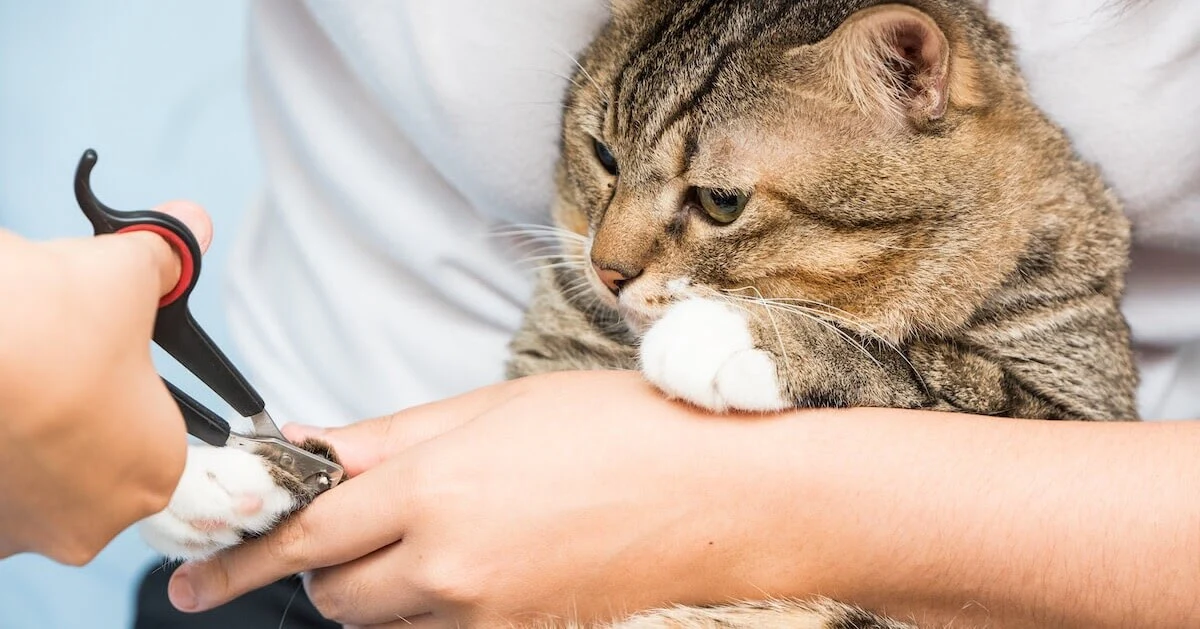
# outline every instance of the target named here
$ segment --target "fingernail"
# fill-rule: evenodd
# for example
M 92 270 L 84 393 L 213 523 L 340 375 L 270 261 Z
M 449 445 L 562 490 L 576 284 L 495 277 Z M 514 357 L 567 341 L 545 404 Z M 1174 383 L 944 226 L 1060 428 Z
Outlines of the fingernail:
M 196 610 L 199 604 L 192 585 L 189 578 L 186 568 L 179 568 L 172 576 L 168 589 L 169 600 L 178 610 L 186 612 Z
M 193 233 L 203 251 L 211 244 L 212 234 L 212 227 L 211 220 L 201 206 L 189 201 L 177 200 L 157 205 L 154 210 L 168 214 L 184 222 Z

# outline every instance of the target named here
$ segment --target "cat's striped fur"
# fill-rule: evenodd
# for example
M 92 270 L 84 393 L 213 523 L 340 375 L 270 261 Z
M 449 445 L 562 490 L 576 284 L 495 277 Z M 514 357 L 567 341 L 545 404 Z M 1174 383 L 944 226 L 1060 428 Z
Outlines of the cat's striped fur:
M 555 212 L 562 256 L 541 272 L 537 292 L 512 349 L 509 377 L 567 369 L 645 368 L 638 344 L 683 297 L 724 302 L 744 312 L 755 351 L 772 361 L 781 406 L 888 406 L 1060 420 L 1134 420 L 1137 377 L 1121 308 L 1130 232 L 1120 204 L 1095 167 L 1079 159 L 1066 135 L 1030 101 L 1006 31 L 969 0 L 615 0 L 612 20 L 583 53 L 566 98 Z M 625 627 L 783 627 L 835 629 L 907 626 L 835 602 L 776 602 L 654 612 L 626 622 Z M 709 220 L 696 195 L 705 188 L 751 192 L 743 214 L 728 226 Z M 670 375 L 647 376 L 671 393 Z M 699 405 L 737 407 L 737 403 L 691 399 Z

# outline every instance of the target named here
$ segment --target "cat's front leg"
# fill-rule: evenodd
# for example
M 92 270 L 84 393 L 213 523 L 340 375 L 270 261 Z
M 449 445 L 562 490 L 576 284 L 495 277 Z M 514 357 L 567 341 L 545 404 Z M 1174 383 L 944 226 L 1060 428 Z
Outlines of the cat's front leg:
M 138 527 L 143 540 L 153 549 L 171 560 L 201 560 L 240 543 L 248 537 L 265 533 L 275 527 L 283 518 L 308 504 L 316 493 L 266 457 L 230 447 L 190 446 L 188 452 L 184 472 L 166 509 L 140 522 Z M 333 454 L 323 443 L 298 443 L 301 448 L 329 457 Z
M 871 345 L 827 321 L 751 304 L 731 305 L 722 301 L 694 298 L 673 305 L 644 335 L 639 351 L 642 370 L 647 379 L 669 395 L 717 412 L 732 410 L 768 412 L 795 407 L 883 406 L 897 408 L 917 408 L 930 405 L 929 394 L 899 347 Z
M 639 349 L 640 367 L 646 378 L 668 395 L 717 412 L 732 410 L 768 412 L 781 410 L 793 406 L 781 385 L 775 357 L 760 347 L 747 312 L 718 301 L 694 298 L 676 304 L 643 335 Z

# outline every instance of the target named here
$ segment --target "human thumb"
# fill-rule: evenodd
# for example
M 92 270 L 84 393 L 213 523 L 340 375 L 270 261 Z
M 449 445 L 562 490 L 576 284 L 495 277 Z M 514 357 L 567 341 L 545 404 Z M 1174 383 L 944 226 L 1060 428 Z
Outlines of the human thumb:
M 282 427 L 282 431 L 287 439 L 295 444 L 311 439 L 326 443 L 331 447 L 349 476 L 355 476 L 377 465 L 399 450 L 391 444 L 388 438 L 388 433 L 391 429 L 386 417 L 363 421 L 340 428 L 322 428 L 297 424 L 287 424 Z
M 202 253 L 206 252 L 212 240 L 213 230 L 211 220 L 206 211 L 200 206 L 194 203 L 186 201 L 172 201 L 157 206 L 153 210 L 170 215 L 180 220 L 186 225 L 198 242 Z
M 156 206 L 154 210 L 171 216 L 182 221 L 196 239 L 202 254 L 207 251 L 212 239 L 213 231 L 211 220 L 205 210 L 197 204 L 185 201 L 172 201 Z M 153 236 L 150 232 L 140 233 L 128 234 L 146 241 L 155 253 L 160 279 L 160 293 L 165 294 L 172 290 L 179 281 L 182 272 L 180 254 L 172 248 L 166 249 L 162 247 L 161 237 Z
M 333 428 L 322 428 L 293 424 L 286 425 L 281 429 L 287 439 L 296 444 L 308 439 L 320 440 L 331 447 L 349 476 L 355 476 L 384 462 L 393 456 L 409 448 L 434 438 L 459 425 L 463 421 L 452 421 L 449 416 L 433 413 L 417 413 L 413 410 L 360 421 L 343 427 Z

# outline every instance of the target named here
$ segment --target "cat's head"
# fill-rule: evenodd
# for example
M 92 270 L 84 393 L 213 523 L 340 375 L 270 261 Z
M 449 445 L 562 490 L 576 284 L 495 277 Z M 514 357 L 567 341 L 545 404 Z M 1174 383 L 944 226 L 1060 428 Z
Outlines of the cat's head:
M 889 339 L 956 326 L 1015 268 L 1032 228 L 1031 209 L 1045 193 L 1036 182 L 1066 167 L 1072 156 L 1062 135 L 1031 106 L 1009 51 L 1006 33 L 966 0 L 918 0 L 896 5 L 867 0 L 614 0 L 612 20 L 585 52 L 566 99 L 556 216 L 561 225 L 588 238 L 578 251 L 595 265 L 586 271 L 598 299 L 617 309 L 635 331 L 654 321 L 673 301 L 689 296 L 765 297 L 797 304 L 826 304 L 856 317 Z

